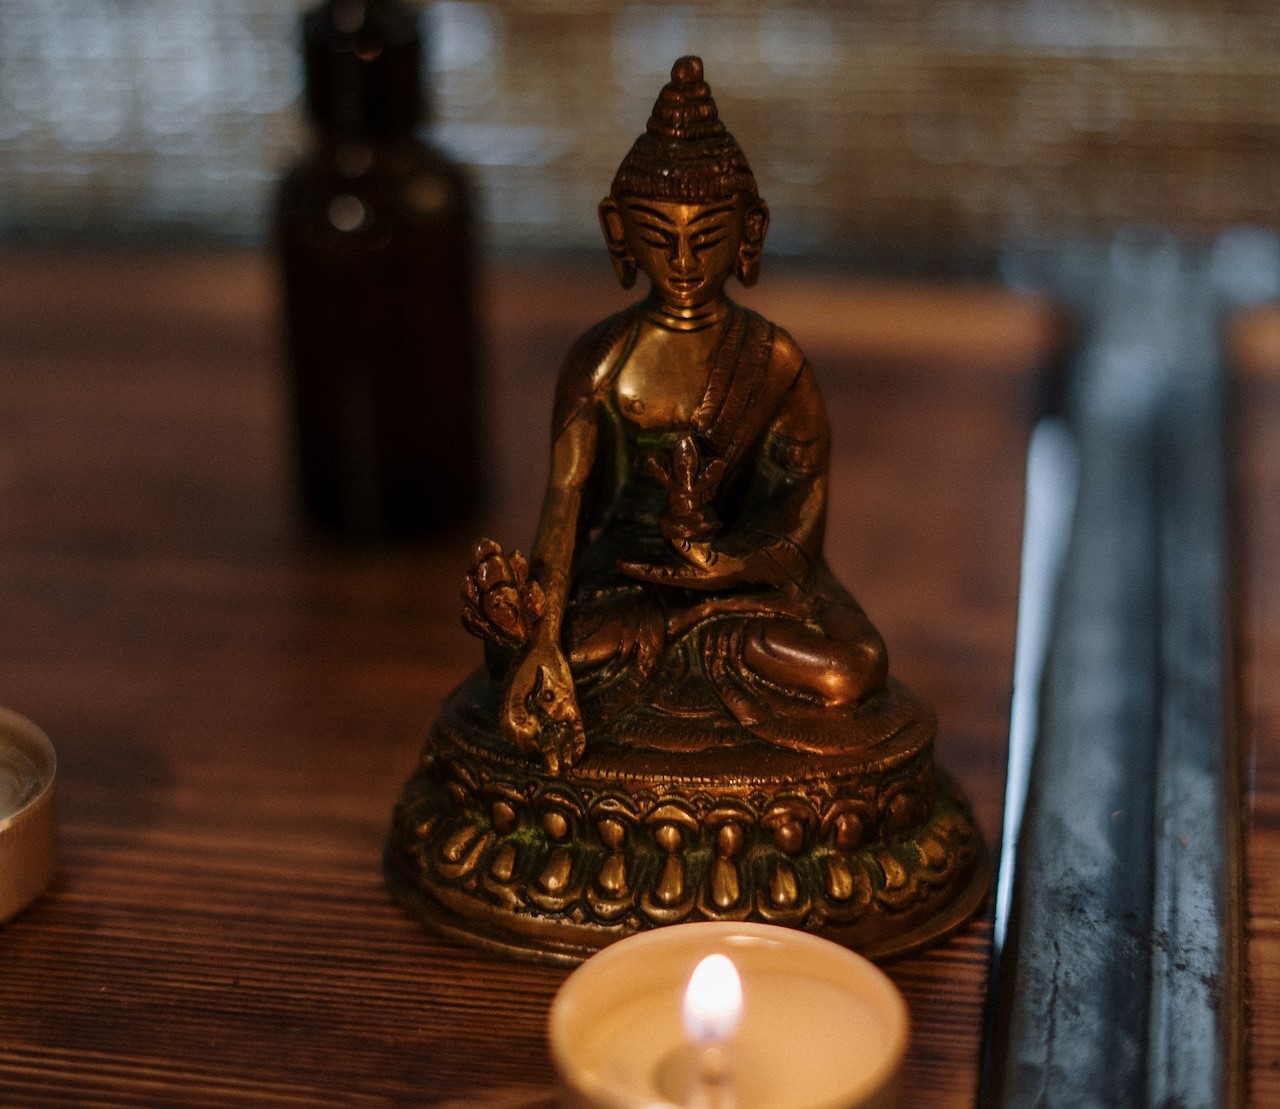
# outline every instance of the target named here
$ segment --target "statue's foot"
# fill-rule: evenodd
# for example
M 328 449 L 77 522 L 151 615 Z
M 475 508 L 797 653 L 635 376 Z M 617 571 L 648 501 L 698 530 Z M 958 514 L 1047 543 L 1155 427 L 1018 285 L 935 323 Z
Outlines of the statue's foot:
M 791 619 L 757 619 L 742 632 L 740 649 L 741 663 L 768 686 L 796 692 L 834 708 L 856 705 L 883 687 L 887 676 L 887 659 L 882 640 L 868 622 L 864 637 L 850 640 L 833 638 L 824 631 Z

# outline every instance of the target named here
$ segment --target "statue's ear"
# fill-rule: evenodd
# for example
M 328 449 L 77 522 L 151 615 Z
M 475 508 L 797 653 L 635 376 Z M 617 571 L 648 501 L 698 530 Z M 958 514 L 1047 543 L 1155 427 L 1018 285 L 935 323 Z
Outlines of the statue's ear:
M 628 247 L 622 217 L 617 202 L 611 197 L 607 197 L 600 202 L 598 209 L 599 220 L 605 241 L 617 277 L 623 289 L 629 289 L 634 285 L 637 274 L 637 264 Z
M 754 284 L 758 278 L 763 248 L 769 222 L 769 212 L 767 204 L 762 200 L 757 200 L 747 210 L 744 215 L 742 240 L 735 265 L 735 273 L 743 285 L 748 287 Z

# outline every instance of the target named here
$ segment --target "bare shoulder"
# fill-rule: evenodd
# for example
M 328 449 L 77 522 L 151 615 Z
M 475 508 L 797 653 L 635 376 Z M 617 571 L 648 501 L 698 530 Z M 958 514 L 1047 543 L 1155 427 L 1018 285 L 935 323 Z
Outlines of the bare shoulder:
M 772 345 L 769 361 L 770 392 L 781 401 L 788 402 L 798 393 L 806 393 L 816 390 L 816 382 L 811 368 L 803 352 L 788 331 L 776 325 L 772 325 Z
M 790 334 L 781 328 L 775 328 L 770 364 L 770 376 L 777 401 L 773 419 L 774 431 L 798 442 L 817 444 L 825 443 L 829 430 L 824 404 L 815 374 L 805 355 Z M 823 456 L 823 449 L 816 448 L 819 456 Z
M 574 416 L 595 402 L 598 395 L 625 357 L 625 352 L 632 339 L 638 314 L 635 309 L 628 309 L 604 320 L 587 331 L 573 344 L 561 368 L 557 384 L 555 408 L 555 427 L 559 430 Z
M 806 357 L 789 332 L 774 324 L 774 335 L 771 362 L 779 373 L 789 373 L 793 377 L 806 366 Z

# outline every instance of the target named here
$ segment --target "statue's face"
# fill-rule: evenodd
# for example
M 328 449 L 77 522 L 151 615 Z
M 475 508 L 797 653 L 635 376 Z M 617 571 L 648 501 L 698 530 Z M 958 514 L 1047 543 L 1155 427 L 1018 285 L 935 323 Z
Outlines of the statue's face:
M 734 272 L 744 234 L 744 200 L 740 194 L 729 199 L 698 203 L 686 203 L 625 196 L 618 199 L 617 212 L 625 244 L 638 268 L 650 278 L 655 293 L 669 306 L 686 309 L 700 307 L 719 297 L 729 275 Z

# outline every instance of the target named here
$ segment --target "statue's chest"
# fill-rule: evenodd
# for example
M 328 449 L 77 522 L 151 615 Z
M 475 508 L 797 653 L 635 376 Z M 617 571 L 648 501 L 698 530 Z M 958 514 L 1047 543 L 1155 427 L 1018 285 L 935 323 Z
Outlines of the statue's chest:
M 642 335 L 614 380 L 613 387 L 619 411 L 639 427 L 652 430 L 687 426 L 703 401 L 707 387 L 711 350 L 710 343 L 700 334 L 659 333 L 648 336 Z

